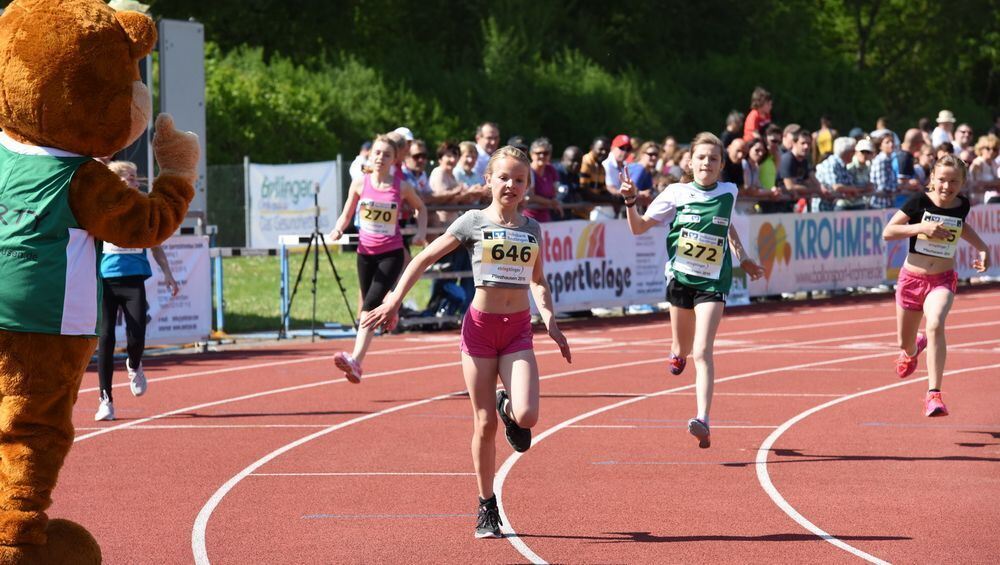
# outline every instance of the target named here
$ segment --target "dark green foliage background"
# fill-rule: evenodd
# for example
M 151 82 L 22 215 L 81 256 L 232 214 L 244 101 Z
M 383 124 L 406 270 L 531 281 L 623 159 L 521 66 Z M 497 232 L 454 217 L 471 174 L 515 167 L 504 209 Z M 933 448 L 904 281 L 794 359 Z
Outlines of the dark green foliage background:
M 467 0 L 460 2 L 408 2 L 393 0 L 150 0 L 154 18 L 197 19 L 205 24 L 207 36 L 208 156 L 210 164 L 238 163 L 249 153 L 255 162 L 297 162 L 328 159 L 339 152 L 352 157 L 360 141 L 404 123 L 433 144 L 445 138 L 470 139 L 477 123 L 487 119 L 499 122 L 503 135 L 549 136 L 558 149 L 569 143 L 586 145 L 594 135 L 625 132 L 647 138 L 674 134 L 684 141 L 700 130 L 721 131 L 728 110 L 747 111 L 751 89 L 760 84 L 775 93 L 775 120 L 780 123 L 797 122 L 814 129 L 821 114 L 828 114 L 842 132 L 855 125 L 872 130 L 876 116 L 886 115 L 897 130 L 947 107 L 981 134 L 1000 105 L 1000 0 L 810 0 L 597 1 Z

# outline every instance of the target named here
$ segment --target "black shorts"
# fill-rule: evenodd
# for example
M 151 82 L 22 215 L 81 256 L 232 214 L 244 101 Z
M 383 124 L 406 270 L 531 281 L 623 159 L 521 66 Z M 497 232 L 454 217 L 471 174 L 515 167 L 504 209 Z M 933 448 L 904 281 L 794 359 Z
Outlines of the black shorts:
M 669 303 L 673 306 L 686 309 L 692 309 L 698 304 L 710 302 L 721 302 L 725 303 L 726 297 L 725 293 L 707 291 L 696 289 L 680 283 L 672 277 L 667 288 L 666 296 Z

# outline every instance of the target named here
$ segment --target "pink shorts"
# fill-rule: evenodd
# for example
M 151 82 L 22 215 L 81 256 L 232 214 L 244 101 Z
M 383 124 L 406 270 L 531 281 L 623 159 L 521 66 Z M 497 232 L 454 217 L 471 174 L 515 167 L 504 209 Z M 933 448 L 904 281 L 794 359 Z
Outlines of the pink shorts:
M 533 340 L 530 310 L 525 310 L 520 312 L 504 314 L 485 313 L 470 307 L 466 313 L 462 324 L 461 341 L 461 351 L 473 357 L 494 358 L 521 351 L 533 349 Z
M 904 267 L 900 269 L 896 292 L 896 304 L 904 310 L 917 311 L 922 311 L 925 299 L 930 292 L 939 289 L 947 290 L 953 293 L 957 292 L 957 273 L 953 270 L 930 275 L 918 274 L 908 270 Z

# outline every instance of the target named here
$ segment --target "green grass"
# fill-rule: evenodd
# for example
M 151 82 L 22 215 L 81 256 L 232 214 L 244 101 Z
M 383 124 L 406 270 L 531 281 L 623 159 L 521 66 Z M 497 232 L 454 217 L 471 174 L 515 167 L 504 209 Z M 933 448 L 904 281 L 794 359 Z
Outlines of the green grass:
M 227 257 L 223 259 L 224 279 L 224 330 L 230 334 L 260 331 L 276 331 L 280 323 L 280 265 L 278 257 Z M 351 317 L 326 257 L 321 254 L 317 284 L 317 325 L 332 322 L 350 325 Z M 311 286 L 312 262 L 311 256 L 304 270 L 293 304 L 291 322 L 291 328 L 309 328 L 312 304 Z M 355 253 L 332 253 L 336 268 L 342 280 L 351 309 L 355 314 L 359 295 Z M 430 290 L 430 282 L 422 279 L 407 296 L 407 300 L 413 299 L 421 309 L 426 305 Z M 294 286 L 297 273 L 303 258 L 302 253 L 293 253 L 288 260 L 291 269 L 289 285 Z

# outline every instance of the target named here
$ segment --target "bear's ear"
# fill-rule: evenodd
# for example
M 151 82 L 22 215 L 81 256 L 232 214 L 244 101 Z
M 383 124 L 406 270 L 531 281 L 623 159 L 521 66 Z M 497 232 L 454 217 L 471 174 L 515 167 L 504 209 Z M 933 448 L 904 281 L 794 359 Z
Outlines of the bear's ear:
M 157 40 L 157 31 L 152 19 L 142 13 L 131 11 L 116 12 L 115 17 L 123 28 L 130 40 L 130 54 L 134 60 L 141 59 L 151 52 Z

